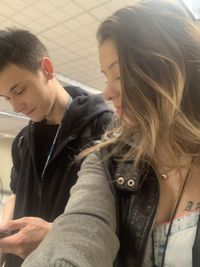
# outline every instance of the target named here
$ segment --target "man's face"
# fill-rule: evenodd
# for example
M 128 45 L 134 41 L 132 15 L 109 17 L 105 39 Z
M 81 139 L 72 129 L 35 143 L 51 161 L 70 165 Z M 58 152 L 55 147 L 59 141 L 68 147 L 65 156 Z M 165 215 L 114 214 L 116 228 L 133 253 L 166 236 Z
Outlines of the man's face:
M 23 113 L 33 121 L 36 122 L 41 121 L 49 116 L 51 112 L 54 103 L 55 97 L 55 92 L 52 85 L 51 80 L 48 79 L 46 73 L 40 68 L 36 74 L 26 69 L 21 68 L 13 64 L 9 64 L 0 74 L 0 96 L 5 98 L 12 106 L 14 111 L 18 113 Z

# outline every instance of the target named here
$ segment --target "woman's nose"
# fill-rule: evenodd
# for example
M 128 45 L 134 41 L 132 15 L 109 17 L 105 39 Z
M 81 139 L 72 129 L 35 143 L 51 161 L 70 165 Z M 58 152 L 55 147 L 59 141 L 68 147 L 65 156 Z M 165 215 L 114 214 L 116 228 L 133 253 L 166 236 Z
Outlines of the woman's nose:
M 114 95 L 112 87 L 110 84 L 107 84 L 106 88 L 104 90 L 104 96 L 105 100 L 112 101 L 114 97 Z

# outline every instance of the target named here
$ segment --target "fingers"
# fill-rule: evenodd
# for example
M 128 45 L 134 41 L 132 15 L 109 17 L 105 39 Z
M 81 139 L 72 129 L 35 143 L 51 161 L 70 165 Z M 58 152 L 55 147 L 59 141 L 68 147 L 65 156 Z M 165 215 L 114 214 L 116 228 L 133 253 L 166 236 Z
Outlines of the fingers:
M 12 220 L 0 225 L 0 233 L 9 232 L 16 230 L 18 230 L 24 228 L 27 223 L 27 219 L 25 218 L 21 218 L 23 219 L 13 220 Z
M 0 247 L 3 253 L 9 253 L 21 256 L 21 253 L 23 253 L 21 244 L 23 244 L 24 235 L 22 234 L 21 233 L 26 226 L 27 225 L 27 221 L 25 217 L 21 219 L 9 221 L 5 223 L 0 226 Z
M 8 237 L 0 239 L 0 245 L 2 253 L 7 254 L 13 254 L 18 256 L 22 258 L 26 258 L 26 256 L 30 254 L 37 246 L 34 243 L 28 244 L 25 242 L 24 241 L 24 236 L 19 232 L 17 233 L 12 235 Z
M 17 232 L 16 234 L 14 234 L 8 237 L 2 238 L 0 239 L 0 243 L 1 251 L 4 253 L 13 253 L 18 246 L 18 245 L 20 242 L 19 236 Z
M 10 221 L 0 227 L 0 232 L 4 233 L 7 231 L 14 232 L 12 231 L 17 231 L 14 235 L 13 232 L 10 236 L 2 238 L 0 238 L 0 248 L 2 248 L 3 253 L 9 253 L 17 255 L 23 258 L 24 258 L 32 252 L 40 243 L 44 238 L 50 229 L 53 223 L 49 223 L 44 220 L 40 218 L 34 217 L 24 217 L 24 218 L 16 220 Z

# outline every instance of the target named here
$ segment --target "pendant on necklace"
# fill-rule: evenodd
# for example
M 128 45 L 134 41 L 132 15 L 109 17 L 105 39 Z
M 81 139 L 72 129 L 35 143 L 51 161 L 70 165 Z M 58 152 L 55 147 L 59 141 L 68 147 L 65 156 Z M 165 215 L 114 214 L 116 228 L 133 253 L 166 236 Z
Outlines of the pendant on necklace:
M 164 180 L 167 180 L 168 179 L 168 175 L 166 174 L 161 174 L 161 178 Z

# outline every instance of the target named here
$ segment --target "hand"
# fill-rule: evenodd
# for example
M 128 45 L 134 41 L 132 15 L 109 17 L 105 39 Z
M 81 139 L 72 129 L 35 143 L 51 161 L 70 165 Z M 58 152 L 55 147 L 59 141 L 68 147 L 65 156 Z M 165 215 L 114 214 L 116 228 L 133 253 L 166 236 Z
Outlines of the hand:
M 22 258 L 26 258 L 33 250 L 35 250 L 40 243 L 44 238 L 50 229 L 51 229 L 52 223 L 49 223 L 42 219 L 37 217 L 23 217 L 23 218 L 16 220 L 12 220 L 7 222 L 2 225 L 0 225 L 0 231 L 10 232 L 14 231 L 16 233 L 6 237 L 0 239 L 0 246 L 2 253 L 7 253 L 14 254 Z
M 3 254 L 1 248 L 0 250 L 0 267 L 2 267 L 4 265 L 5 259 L 5 254 Z

